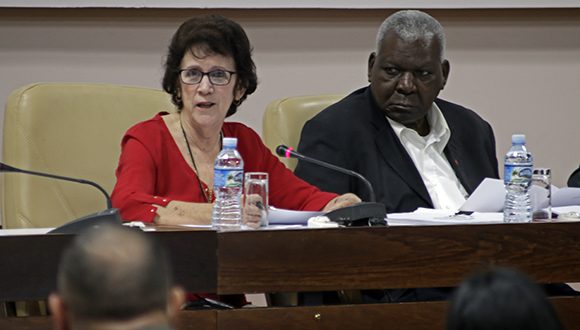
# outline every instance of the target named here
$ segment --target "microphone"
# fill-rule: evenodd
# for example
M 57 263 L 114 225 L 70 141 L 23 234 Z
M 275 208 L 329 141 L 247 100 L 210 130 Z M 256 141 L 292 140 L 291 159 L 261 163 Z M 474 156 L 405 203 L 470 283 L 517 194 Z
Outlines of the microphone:
M 325 162 L 303 155 L 284 145 L 279 145 L 276 149 L 277 155 L 287 158 L 294 158 L 333 170 L 345 174 L 355 177 L 364 183 L 369 193 L 369 201 L 338 209 L 327 213 L 326 215 L 330 220 L 345 226 L 386 226 L 386 209 L 384 205 L 376 202 L 374 191 L 370 182 L 363 176 L 359 173 Z
M 293 148 L 282 145 L 280 145 L 276 148 L 276 152 L 279 156 L 289 158 L 295 158 L 327 168 L 355 177 L 361 180 L 366 186 L 369 192 L 369 202 L 376 202 L 374 191 L 371 184 L 365 177 L 358 173 L 354 171 L 350 170 L 328 163 L 315 159 L 305 156 L 293 150 Z
M 94 182 L 88 180 L 68 177 L 57 175 L 26 170 L 17 168 L 0 162 L 0 172 L 7 173 L 20 173 L 44 177 L 90 185 L 98 189 L 105 196 L 107 209 L 69 222 L 50 231 L 49 233 L 60 233 L 75 234 L 89 227 L 98 226 L 105 223 L 121 224 L 121 220 L 118 209 L 112 208 L 112 203 L 109 194 L 101 186 Z

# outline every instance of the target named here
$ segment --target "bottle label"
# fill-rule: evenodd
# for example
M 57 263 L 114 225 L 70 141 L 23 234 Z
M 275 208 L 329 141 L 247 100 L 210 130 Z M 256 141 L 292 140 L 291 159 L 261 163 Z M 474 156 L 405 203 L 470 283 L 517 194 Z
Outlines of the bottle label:
M 214 187 L 242 187 L 243 181 L 243 169 L 214 169 Z
M 517 164 L 509 165 L 511 164 L 506 164 L 504 170 L 504 181 L 507 185 L 508 183 L 517 184 L 522 184 L 527 186 L 531 183 L 532 175 L 532 166 L 527 165 Z

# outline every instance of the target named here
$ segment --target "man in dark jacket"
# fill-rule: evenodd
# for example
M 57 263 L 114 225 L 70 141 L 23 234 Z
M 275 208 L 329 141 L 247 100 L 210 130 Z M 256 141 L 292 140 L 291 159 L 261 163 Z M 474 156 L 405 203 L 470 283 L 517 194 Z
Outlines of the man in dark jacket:
M 368 62 L 368 78 L 370 85 L 356 91 L 324 110 L 305 124 L 298 149 L 301 153 L 360 173 L 370 181 L 379 202 L 384 203 L 388 212 L 409 212 L 421 207 L 452 209 L 456 210 L 485 177 L 499 178 L 494 136 L 491 126 L 474 112 L 461 106 L 436 98 L 447 82 L 451 64 L 444 58 L 445 36 L 440 23 L 428 14 L 418 11 L 399 11 L 386 19 L 378 31 L 376 51 L 370 54 Z M 323 190 L 339 193 L 353 192 L 367 201 L 369 194 L 365 186 L 355 178 L 300 161 L 294 173 Z
M 491 126 L 474 112 L 464 107 L 436 98 L 447 82 L 451 64 L 444 58 L 445 38 L 442 26 L 432 17 L 420 11 L 408 10 L 397 12 L 386 19 L 381 26 L 377 36 L 376 51 L 371 53 L 368 60 L 368 86 L 355 91 L 337 103 L 324 110 L 306 123 L 302 131 L 298 150 L 308 156 L 361 173 L 371 182 L 378 202 L 385 204 L 387 212 L 409 212 L 421 207 L 457 210 L 483 178 L 499 178 L 494 136 Z M 353 192 L 368 202 L 369 191 L 358 179 L 300 161 L 294 173 L 323 190 L 339 193 Z M 400 301 L 446 299 L 451 289 L 443 288 L 415 289 L 377 290 L 364 292 L 366 301 Z

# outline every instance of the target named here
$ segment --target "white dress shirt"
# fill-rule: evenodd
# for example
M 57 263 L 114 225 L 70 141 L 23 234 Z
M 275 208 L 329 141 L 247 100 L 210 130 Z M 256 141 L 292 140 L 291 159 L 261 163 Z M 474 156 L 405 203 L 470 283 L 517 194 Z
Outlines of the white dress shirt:
M 465 202 L 467 195 L 466 191 L 457 178 L 443 151 L 450 138 L 451 133 L 447 123 L 440 110 L 434 102 L 426 118 L 430 127 L 429 135 L 421 136 L 414 130 L 407 127 L 386 117 L 392 128 L 414 163 L 423 180 L 435 208 L 439 209 L 456 210 Z

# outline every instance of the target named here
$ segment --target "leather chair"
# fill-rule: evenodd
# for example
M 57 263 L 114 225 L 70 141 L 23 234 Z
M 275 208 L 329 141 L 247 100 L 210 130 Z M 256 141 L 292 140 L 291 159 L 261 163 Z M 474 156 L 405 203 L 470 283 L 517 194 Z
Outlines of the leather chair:
M 278 145 L 282 144 L 290 147 L 297 148 L 300 138 L 302 128 L 307 121 L 325 108 L 343 98 L 345 95 L 327 95 L 295 96 L 272 101 L 267 106 L 264 114 L 263 121 L 262 137 L 264 142 L 275 155 L 275 150 Z M 297 306 L 299 298 L 297 293 L 277 293 L 269 294 L 269 301 L 271 306 Z M 290 170 L 294 170 L 298 160 L 278 157 Z
M 3 137 L 3 162 L 17 168 L 90 180 L 97 183 L 110 193 L 116 181 L 115 171 L 120 153 L 120 143 L 125 130 L 138 122 L 150 118 L 156 113 L 162 111 L 175 111 L 168 95 L 160 90 L 146 88 L 100 84 L 74 83 L 38 83 L 23 87 L 11 93 L 6 104 Z M 86 215 L 106 209 L 106 202 L 103 194 L 92 186 L 16 173 L 4 173 L 2 189 L 2 215 L 4 228 L 55 227 Z
M 299 141 L 302 128 L 306 121 L 328 106 L 342 99 L 345 95 L 315 95 L 311 96 L 301 96 L 289 97 L 273 101 L 267 105 L 263 120 L 263 132 L 262 134 L 264 142 L 275 155 L 275 150 L 278 145 L 283 144 L 289 147 L 297 148 Z M 297 163 L 296 159 L 279 158 L 289 169 L 294 170 Z

